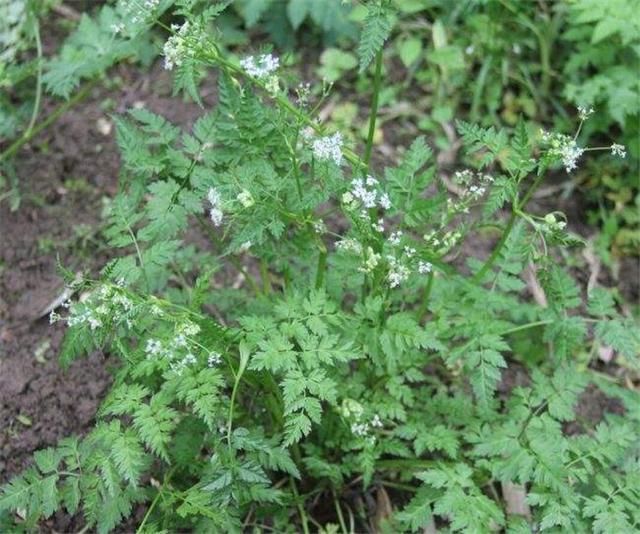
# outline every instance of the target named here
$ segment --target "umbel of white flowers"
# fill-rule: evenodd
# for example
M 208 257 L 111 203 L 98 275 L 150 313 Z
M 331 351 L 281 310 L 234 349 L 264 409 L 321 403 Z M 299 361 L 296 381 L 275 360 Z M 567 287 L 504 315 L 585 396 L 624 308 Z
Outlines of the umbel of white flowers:
M 219 192 L 214 188 L 210 188 L 207 194 L 207 199 L 211 206 L 209 212 L 210 218 L 215 227 L 219 227 L 222 223 L 223 217 L 223 213 L 221 205 L 221 196 Z
M 262 79 L 268 76 L 278 69 L 279 65 L 279 58 L 270 54 L 265 54 L 258 56 L 248 56 L 240 61 L 240 66 L 251 76 L 258 79 Z

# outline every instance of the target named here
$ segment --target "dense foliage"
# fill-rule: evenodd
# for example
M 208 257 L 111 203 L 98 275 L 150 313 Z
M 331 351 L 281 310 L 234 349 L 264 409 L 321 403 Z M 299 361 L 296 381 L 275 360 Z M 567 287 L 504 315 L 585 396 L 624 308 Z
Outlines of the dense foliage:
M 224 6 L 185 0 L 174 4 L 163 52 L 165 67 L 173 72 L 176 91 L 199 101 L 198 82 L 213 71 L 218 83 L 217 101 L 187 132 L 142 107 L 117 118 L 117 137 L 122 159 L 120 191 L 110 203 L 104 235 L 115 254 L 99 280 L 67 280 L 81 297 L 51 318 L 69 324 L 60 359 L 65 365 L 99 347 L 120 359 L 112 388 L 101 407 L 92 433 L 35 453 L 33 466 L 4 486 L 0 499 L 0 522 L 7 531 L 29 530 L 59 509 L 83 514 L 88 526 L 107 533 L 128 519 L 139 502 L 147 504 L 138 532 L 319 531 L 366 531 L 367 509 L 352 509 L 350 493 L 394 495 L 393 508 L 376 526 L 389 533 L 442 527 L 454 531 L 636 532 L 640 524 L 640 395 L 617 378 L 597 371 L 597 356 L 603 348 L 614 351 L 621 369 L 638 372 L 640 337 L 632 319 L 620 313 L 620 295 L 607 287 L 580 288 L 562 253 L 582 245 L 579 237 L 568 232 L 562 212 L 536 213 L 527 208 L 534 193 L 554 169 L 573 170 L 587 150 L 578 134 L 589 129 L 591 109 L 581 106 L 575 135 L 539 132 L 526 112 L 502 129 L 460 120 L 455 125 L 465 148 L 465 166 L 444 180 L 425 137 L 416 137 L 397 165 L 373 166 L 371 159 L 383 81 L 383 49 L 401 24 L 391 1 L 368 1 L 356 53 L 360 70 L 372 79 L 372 100 L 363 150 L 354 139 L 325 127 L 316 118 L 320 93 L 314 93 L 268 50 L 239 60 L 224 50 L 210 27 L 228 15 Z M 78 85 L 124 57 L 143 57 L 150 30 L 173 1 L 105 6 L 94 20 L 86 16 L 42 77 L 50 92 L 68 97 Z M 588 389 L 615 399 L 620 409 L 595 421 L 575 413 L 580 396 Z M 293 26 L 318 17 L 310 3 L 291 1 L 285 5 Z M 250 1 L 236 7 L 255 24 L 271 3 Z M 594 8 L 577 23 L 596 23 L 596 44 L 619 30 L 601 26 Z M 626 153 L 625 147 L 608 140 L 600 157 L 613 163 Z M 482 236 L 496 237 L 491 251 L 485 256 L 469 245 Z M 214 282 L 238 273 L 241 283 L 230 289 Z M 624 122 L 628 110 L 611 103 L 611 118 Z M 207 247 L 188 239 L 195 229 L 211 238 Z M 450 44 L 434 43 L 441 56 L 458 54 Z M 446 76 L 445 63 L 424 76 Z M 525 280 L 536 280 L 535 299 Z

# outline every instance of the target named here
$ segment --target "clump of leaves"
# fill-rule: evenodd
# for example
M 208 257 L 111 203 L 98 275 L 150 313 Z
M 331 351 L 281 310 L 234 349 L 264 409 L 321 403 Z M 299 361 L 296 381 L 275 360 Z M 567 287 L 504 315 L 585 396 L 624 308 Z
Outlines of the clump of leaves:
M 122 157 L 121 191 L 111 204 L 106 238 L 118 253 L 98 281 L 82 281 L 87 298 L 73 304 L 64 319 L 69 325 L 60 359 L 66 364 L 99 346 L 120 359 L 111 391 L 100 408 L 95 429 L 83 439 L 68 439 L 34 456 L 35 465 L 5 485 L 0 496 L 1 521 L 30 528 L 59 509 L 82 512 L 89 528 L 110 532 L 144 502 L 146 511 L 137 531 L 309 530 L 320 520 L 315 505 L 322 500 L 333 501 L 341 530 L 348 531 L 344 510 L 350 510 L 349 493 L 394 488 L 400 495 L 395 512 L 384 519 L 392 531 L 415 531 L 438 524 L 453 530 L 582 530 L 631 532 L 640 524 L 638 393 L 614 377 L 597 373 L 596 353 L 603 345 L 617 353 L 622 373 L 638 372 L 640 340 L 632 320 L 619 314 L 613 293 L 600 287 L 586 297 L 553 251 L 579 245 L 556 214 L 535 215 L 527 210 L 528 201 L 560 154 L 539 148 L 522 120 L 512 132 L 459 123 L 459 130 L 474 166 L 453 176 L 457 193 L 444 192 L 425 139 L 416 138 L 399 163 L 376 173 L 335 133 L 325 132 L 306 107 L 294 106 L 274 58 L 265 54 L 237 65 L 199 31 L 217 16 L 216 9 L 190 16 L 169 42 L 175 64 L 218 69 L 218 102 L 186 132 L 147 110 L 135 110 L 117 120 Z M 596 388 L 619 401 L 624 415 L 608 413 L 598 422 L 578 417 L 576 407 L 587 387 Z M 463 245 L 489 229 L 497 230 L 498 241 L 487 259 L 470 256 Z M 239 273 L 245 283 L 231 292 L 211 284 L 218 270 Z M 500 491 L 509 485 L 522 488 L 524 512 L 514 513 Z M 197 87 L 198 69 L 178 68 L 177 86 L 188 93 Z M 186 233 L 195 226 L 209 236 L 213 246 L 200 250 L 185 243 Z M 361 57 L 363 68 L 378 52 L 385 38 L 364 38 Z M 536 272 L 545 300 L 533 300 L 523 279 L 526 271 Z M 383 28 L 389 15 L 382 4 L 373 3 L 367 25 Z M 365 509 L 350 514 L 354 529 L 363 531 L 370 520 Z M 509 387 L 505 377 L 523 373 L 517 387 Z M 372 102 L 371 131 L 375 127 L 377 95 Z M 375 68 L 376 87 L 380 87 L 381 69 Z M 372 135 L 363 153 L 371 155 Z M 496 216 L 506 209 L 506 223 Z M 183 14 L 193 2 L 183 1 Z

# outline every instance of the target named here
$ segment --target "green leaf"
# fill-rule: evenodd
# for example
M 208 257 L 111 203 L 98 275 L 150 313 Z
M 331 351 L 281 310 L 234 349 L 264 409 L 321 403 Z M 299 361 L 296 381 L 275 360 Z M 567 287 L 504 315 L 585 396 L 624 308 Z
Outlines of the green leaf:
M 290 0 L 287 6 L 287 11 L 288 17 L 294 29 L 298 30 L 301 25 L 310 12 L 313 0 Z
M 38 467 L 43 474 L 47 474 L 56 471 L 57 468 L 60 461 L 60 456 L 56 450 L 52 448 L 47 448 L 47 449 L 36 451 L 34 454 L 34 459 Z
M 359 72 L 364 72 L 371 62 L 376 54 L 380 51 L 391 32 L 392 24 L 390 15 L 387 9 L 371 1 L 369 6 L 367 15 L 361 33 L 358 49 L 358 54 L 360 61 Z
M 400 58 L 405 67 L 409 67 L 419 59 L 422 53 L 423 48 L 421 39 L 414 37 L 410 37 L 399 44 L 398 50 Z

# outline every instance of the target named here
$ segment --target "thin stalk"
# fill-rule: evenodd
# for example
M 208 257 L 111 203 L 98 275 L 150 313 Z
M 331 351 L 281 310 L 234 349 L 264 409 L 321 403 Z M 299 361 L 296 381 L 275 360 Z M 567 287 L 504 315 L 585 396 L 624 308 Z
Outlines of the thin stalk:
M 175 469 L 176 468 L 171 468 L 167 473 L 163 481 L 163 483 L 147 511 L 141 523 L 137 529 L 135 534 L 140 534 L 143 530 L 145 525 L 158 502 L 172 475 Z
M 520 325 L 504 331 L 500 335 L 502 336 L 512 334 L 524 330 L 537 327 L 538 326 L 542 326 L 550 324 L 555 321 L 551 320 L 543 320 Z
M 471 280 L 477 283 L 481 281 L 484 276 L 491 268 L 499 256 L 514 226 L 518 216 L 517 212 L 523 209 L 531 198 L 536 189 L 538 188 L 544 177 L 542 174 L 537 176 L 530 188 L 527 191 L 521 202 L 515 201 L 512 206 L 512 211 L 501 238 L 489 257 Z
M 22 137 L 29 137 L 37 119 L 39 112 L 41 103 L 42 91 L 42 56 L 43 58 L 42 44 L 40 34 L 39 23 L 34 14 L 34 31 L 36 44 L 38 65 L 37 68 L 36 94 L 31 117 L 28 125 Z
M 378 112 L 380 87 L 382 68 L 382 49 L 380 49 L 376 55 L 373 92 L 369 120 L 369 124 L 367 140 L 365 150 L 364 163 L 367 170 L 369 167 L 373 147 L 373 143 Z
M 491 268 L 499 256 L 512 230 L 517 218 L 516 212 L 512 211 L 506 226 L 498 243 L 489 257 L 478 272 L 474 276 L 472 280 L 475 282 L 481 282 L 484 276 Z
M 141 523 L 137 529 L 135 534 L 140 534 L 143 530 L 145 525 L 151 514 L 158 502 L 162 493 L 163 488 L 159 488 L 158 492 L 147 511 Z
M 89 82 L 77 93 L 69 100 L 59 106 L 44 120 L 32 128 L 28 136 L 24 135 L 19 138 L 15 141 L 4 151 L 0 155 L 0 162 L 8 159 L 14 155 L 23 145 L 27 143 L 40 132 L 55 122 L 73 106 L 84 99 L 90 92 L 97 81 L 96 79 Z
M 327 252 L 326 248 L 323 243 L 318 254 L 318 259 L 316 276 L 315 285 L 316 289 L 321 289 L 324 284 L 324 276 L 326 269 L 327 256 Z
M 269 274 L 268 265 L 265 259 L 261 257 L 260 264 L 260 271 L 263 284 L 263 294 L 268 295 L 271 291 L 271 283 Z
M 301 520 L 304 534 L 310 534 L 308 523 L 308 519 L 304 507 L 300 502 L 300 498 L 295 482 L 291 476 L 290 479 L 290 483 L 292 491 L 296 499 L 296 506 L 298 510 Z
M 247 346 L 241 341 L 239 348 L 240 358 L 238 371 L 235 376 L 235 380 L 230 401 L 227 423 L 227 444 L 229 449 L 231 449 L 231 441 L 234 411 L 235 401 L 239 385 L 247 366 L 250 354 Z
M 427 310 L 430 297 L 433 285 L 434 277 L 434 273 L 430 272 L 428 276 L 427 284 L 425 287 L 421 306 L 420 307 L 418 315 L 418 320 L 420 320 Z
M 332 492 L 334 504 L 342 532 L 345 534 L 349 534 L 349 530 L 347 528 L 341 508 L 334 489 L 332 489 Z

